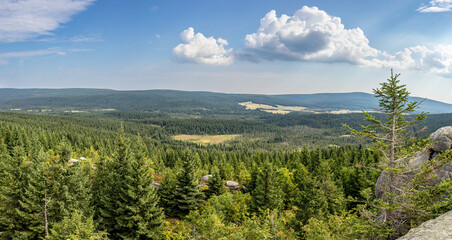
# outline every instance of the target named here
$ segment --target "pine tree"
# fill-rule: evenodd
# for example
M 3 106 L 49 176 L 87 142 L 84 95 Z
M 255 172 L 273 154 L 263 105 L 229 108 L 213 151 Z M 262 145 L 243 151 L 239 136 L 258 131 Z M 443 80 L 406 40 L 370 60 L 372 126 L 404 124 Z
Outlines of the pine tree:
M 449 196 L 452 189 L 450 183 L 441 184 L 427 188 L 423 186 L 433 176 L 433 170 L 441 166 L 440 161 L 428 161 L 421 169 L 410 169 L 406 167 L 408 159 L 428 144 L 426 139 L 413 144 L 414 140 L 409 140 L 410 134 L 409 128 L 426 119 L 426 113 L 422 112 L 414 116 L 410 116 L 419 106 L 421 102 L 409 102 L 409 93 L 404 85 L 400 85 L 399 74 L 394 75 L 391 69 L 391 77 L 381 84 L 381 88 L 372 90 L 379 101 L 379 112 L 386 115 L 386 121 L 381 121 L 368 112 L 364 112 L 366 122 L 368 122 L 368 126 L 363 126 L 361 131 L 355 130 L 346 125 L 352 134 L 359 135 L 374 140 L 372 148 L 380 153 L 382 157 L 376 168 L 380 170 L 385 181 L 382 181 L 383 194 L 377 199 L 371 202 L 370 190 L 362 191 L 363 195 L 369 200 L 370 207 L 363 207 L 361 216 L 370 216 L 370 222 L 377 223 L 381 229 L 389 228 L 393 233 L 392 237 L 396 237 L 406 232 L 411 226 L 419 223 L 417 218 L 427 215 L 433 210 L 419 207 L 416 202 L 420 195 L 418 189 L 423 188 L 423 193 L 430 195 L 429 199 L 435 199 L 428 208 L 432 206 L 441 206 L 445 196 Z
M 45 239 L 54 240 L 66 239 L 77 240 L 83 240 L 87 239 L 96 240 L 106 239 L 106 233 L 102 232 L 97 232 L 92 218 L 90 217 L 86 218 L 83 213 L 82 215 L 79 211 L 73 211 L 70 215 L 65 217 L 59 222 L 54 225 L 51 230 L 51 234 Z
M 30 155 L 29 160 L 23 170 L 25 173 L 26 184 L 24 187 L 23 193 L 19 202 L 21 207 L 16 210 L 21 218 L 21 220 L 24 224 L 24 229 L 23 233 L 30 239 L 42 238 L 45 234 L 45 207 L 46 203 L 45 194 L 45 163 L 47 159 L 47 154 L 45 154 L 42 148 L 41 148 Z
M 47 203 L 46 206 L 46 218 L 50 229 L 53 224 L 59 222 L 65 217 L 69 216 L 74 210 L 81 210 L 87 206 L 90 200 L 88 190 L 84 184 L 90 180 L 87 178 L 81 178 L 79 174 L 78 167 L 69 165 L 69 161 L 72 153 L 72 147 L 67 139 L 63 138 L 57 146 L 54 154 L 51 150 L 49 153 L 49 159 L 46 165 L 45 172 L 45 198 Z
M 267 161 L 263 165 L 262 169 L 258 172 L 256 176 L 255 187 L 251 193 L 252 197 L 252 204 L 254 209 L 257 210 L 261 209 L 262 210 L 268 209 L 272 210 L 279 207 L 282 202 L 282 193 L 279 187 L 279 180 L 276 175 L 273 165 Z
M 4 224 L 1 228 L 2 233 L 1 237 L 8 239 L 35 239 L 44 237 L 45 221 L 44 215 L 45 201 L 44 192 L 45 188 L 44 175 L 44 166 L 47 156 L 37 142 L 33 141 L 35 144 L 29 146 L 30 152 L 27 154 L 22 146 L 17 146 L 13 147 L 13 158 L 7 154 L 6 146 L 0 142 L 0 166 L 3 176 L 1 176 L 2 181 L 0 185 L 0 197 L 1 201 L 0 206 L 0 222 Z
M 185 216 L 192 210 L 196 210 L 200 205 L 203 198 L 203 194 L 202 193 L 197 185 L 196 179 L 194 174 L 195 170 L 193 157 L 191 152 L 186 152 L 182 160 L 182 167 L 177 177 L 177 182 L 176 187 L 174 192 L 175 210 L 178 216 L 181 217 Z
M 160 200 L 160 204 L 164 210 L 165 214 L 165 216 L 172 217 L 178 216 L 177 215 L 175 200 L 175 191 L 177 183 L 177 181 L 176 177 L 170 169 L 169 168 L 166 172 L 164 180 L 161 186 L 162 187 L 160 191 L 159 190 Z
M 2 232 L 2 237 L 5 239 L 26 238 L 26 234 L 23 233 L 26 229 L 19 214 L 16 212 L 20 207 L 21 194 L 26 184 L 25 174 L 22 170 L 26 161 L 25 153 L 22 146 L 18 146 L 11 148 L 12 156 L 9 155 L 6 145 L 2 141 L 0 144 L 0 179 L 1 183 L 0 188 L 0 229 Z
M 206 197 L 209 198 L 213 196 L 218 196 L 226 192 L 225 189 L 224 184 L 219 173 L 219 172 L 218 168 L 214 167 L 214 169 L 212 173 L 212 177 L 209 178 L 207 183 L 208 187 L 208 188 L 206 191 Z
M 385 122 L 377 119 L 373 115 L 366 111 L 363 112 L 365 116 L 365 120 L 369 124 L 366 126 L 362 126 L 362 130 L 358 131 L 345 124 L 343 125 L 350 130 L 352 134 L 359 135 L 374 140 L 375 142 L 374 148 L 383 154 L 385 161 L 381 162 L 384 173 L 388 175 L 388 195 L 400 193 L 396 186 L 395 180 L 396 176 L 401 172 L 396 160 L 405 158 L 415 153 L 414 151 L 405 151 L 404 148 L 407 142 L 408 134 L 408 128 L 426 119 L 426 113 L 423 112 L 419 114 L 412 120 L 407 120 L 407 115 L 415 111 L 419 106 L 421 102 L 409 102 L 409 93 L 404 85 L 400 85 L 399 74 L 394 75 L 391 69 L 391 75 L 387 82 L 380 83 L 381 88 L 373 89 L 375 97 L 379 98 L 379 107 L 378 112 L 385 114 L 387 116 Z
M 311 217 L 322 218 L 327 214 L 328 210 L 328 202 L 324 194 L 320 188 L 320 183 L 313 177 L 311 175 L 303 164 L 300 163 L 294 173 L 294 181 L 297 185 L 297 192 L 295 200 L 295 206 L 299 209 L 296 213 L 298 220 L 305 224 L 306 224 Z
M 157 194 L 157 190 L 152 186 L 153 180 L 153 175 L 154 171 L 151 167 L 152 162 L 147 157 L 148 153 L 146 147 L 139 136 L 137 142 L 135 145 L 134 156 L 129 174 L 126 179 L 129 183 L 128 193 L 130 194 L 131 201 L 131 205 L 129 208 L 129 213 L 124 220 L 125 220 L 126 225 L 133 229 L 133 233 L 132 237 L 135 239 L 141 239 L 145 238 L 150 239 L 156 239 L 160 237 L 160 228 L 163 221 L 162 219 L 163 215 L 162 210 L 159 206 L 159 198 Z
M 156 191 L 152 186 L 153 179 L 151 166 L 146 157 L 146 148 L 140 139 L 134 152 L 130 147 L 130 140 L 125 136 L 123 127 L 122 126 L 117 135 L 116 142 L 116 149 L 113 156 L 113 159 L 102 166 L 98 174 L 103 177 L 103 180 L 95 184 L 106 184 L 111 186 L 100 191 L 100 186 L 96 186 L 96 194 L 103 194 L 100 196 L 96 196 L 97 219 L 102 230 L 108 232 L 113 239 L 156 239 L 160 237 L 160 227 L 162 223 L 162 212 L 158 204 L 158 197 Z M 100 180 L 98 176 L 95 180 Z

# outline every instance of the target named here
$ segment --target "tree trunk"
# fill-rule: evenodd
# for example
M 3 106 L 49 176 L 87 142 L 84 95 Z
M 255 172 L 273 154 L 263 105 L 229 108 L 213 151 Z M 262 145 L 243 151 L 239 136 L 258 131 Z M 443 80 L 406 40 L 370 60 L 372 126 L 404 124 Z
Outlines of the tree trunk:
M 46 239 L 49 235 L 48 225 L 47 210 L 47 206 L 49 202 L 48 198 L 47 200 L 47 194 L 45 189 L 44 194 L 45 194 L 44 197 L 44 210 L 45 226 L 45 233 Z

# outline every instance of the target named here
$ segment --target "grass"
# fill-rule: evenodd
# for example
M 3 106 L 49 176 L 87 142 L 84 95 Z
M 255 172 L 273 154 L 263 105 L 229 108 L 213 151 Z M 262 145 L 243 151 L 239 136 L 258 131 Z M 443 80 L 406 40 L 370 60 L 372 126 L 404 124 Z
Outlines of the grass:
M 206 145 L 211 144 L 218 144 L 231 140 L 233 140 L 241 135 L 237 134 L 225 135 L 188 135 L 182 134 L 180 135 L 176 135 L 173 137 L 175 140 L 192 142 L 195 143 Z
M 259 109 L 259 110 L 275 114 L 287 114 L 291 112 L 298 111 L 306 111 L 310 112 L 306 107 L 296 106 L 287 106 L 279 105 L 273 106 L 262 104 L 258 104 L 251 102 L 243 102 L 238 105 L 245 106 L 247 110 L 254 110 Z

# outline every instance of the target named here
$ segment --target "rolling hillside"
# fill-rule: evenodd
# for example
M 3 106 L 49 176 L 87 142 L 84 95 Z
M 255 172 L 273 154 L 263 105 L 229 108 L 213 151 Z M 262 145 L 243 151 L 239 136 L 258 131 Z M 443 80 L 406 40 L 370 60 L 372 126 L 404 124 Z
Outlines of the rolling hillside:
M 377 101 L 372 94 L 356 92 L 352 93 L 293 94 L 287 95 L 228 94 L 221 93 L 166 90 L 119 91 L 105 89 L 0 89 L 0 110 L 7 110 L 13 109 L 22 111 L 33 110 L 37 111 L 48 110 L 56 111 L 73 110 L 83 111 L 88 110 L 102 110 L 109 109 L 133 111 L 139 111 L 160 112 L 178 114 L 220 114 L 224 115 L 235 114 L 261 114 L 261 110 L 248 110 L 238 103 L 248 102 L 270 106 L 280 106 L 284 107 L 291 106 L 305 107 L 307 112 L 328 112 L 342 110 L 356 111 L 363 110 L 372 110 L 378 107 Z M 452 104 L 415 97 L 411 100 L 423 101 L 420 111 L 426 111 L 433 114 L 440 113 L 452 113 Z

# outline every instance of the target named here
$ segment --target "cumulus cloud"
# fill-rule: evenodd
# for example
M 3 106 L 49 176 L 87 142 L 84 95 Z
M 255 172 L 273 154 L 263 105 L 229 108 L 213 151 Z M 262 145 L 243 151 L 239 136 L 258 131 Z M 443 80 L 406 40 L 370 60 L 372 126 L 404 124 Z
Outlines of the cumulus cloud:
M 381 68 L 413 69 L 421 71 L 435 73 L 447 77 L 452 77 L 452 45 L 439 45 L 429 48 L 425 46 L 420 46 L 410 47 L 398 52 L 393 55 L 385 52 L 380 52 L 379 56 L 371 59 L 366 59 L 361 63 L 366 66 Z
M 316 7 L 309 7 L 305 6 L 292 16 L 284 15 L 277 17 L 275 10 L 269 12 L 261 19 L 259 28 L 256 33 L 247 35 L 245 39 L 246 47 L 240 55 L 252 60 L 267 59 L 272 60 L 274 59 L 296 61 L 337 62 L 346 62 L 356 64 L 361 64 L 364 58 L 373 57 L 378 55 L 379 51 L 369 46 L 369 41 L 360 28 L 348 29 L 342 24 L 340 18 L 331 16 Z
M 236 53 L 240 59 L 257 62 L 261 60 L 276 60 L 332 63 L 343 62 L 355 65 L 380 68 L 415 69 L 440 74 L 447 77 L 452 77 L 452 45 L 441 45 L 430 48 L 423 46 L 409 47 L 393 54 L 370 47 L 368 38 L 360 28 L 347 29 L 338 17 L 330 16 L 325 12 L 315 7 L 310 8 L 305 6 L 292 16 L 284 15 L 277 17 L 275 10 L 269 12 L 261 19 L 259 29 L 254 33 L 247 35 L 245 39 L 246 48 Z M 452 2 L 452 0 L 434 0 L 438 2 Z
M 417 11 L 422 12 L 434 12 L 432 13 L 441 12 L 447 12 L 452 11 L 452 0 L 432 0 L 426 5 L 424 5 L 418 8 Z
M 341 18 L 328 15 L 325 11 L 320 10 L 316 7 L 305 7 L 299 10 L 292 16 L 285 15 L 277 16 L 274 10 L 269 12 L 261 19 L 259 29 L 254 33 L 245 36 L 245 48 L 235 52 L 231 49 L 225 49 L 229 42 L 220 38 L 206 37 L 200 33 L 195 34 L 194 29 L 189 28 L 181 33 L 181 38 L 185 43 L 179 45 L 173 49 L 173 53 L 178 61 L 209 64 L 226 65 L 231 64 L 235 58 L 256 62 L 268 60 L 332 63 L 342 62 L 360 66 L 380 68 L 412 69 L 439 74 L 448 77 L 452 77 L 452 45 L 440 45 L 432 47 L 421 46 L 409 47 L 395 53 L 390 53 L 371 47 L 368 39 L 360 28 L 347 29 L 341 22 Z M 452 2 L 452 0 L 435 0 L 436 3 Z
M 234 59 L 232 49 L 225 49 L 229 42 L 221 38 L 216 39 L 212 37 L 206 37 L 201 33 L 196 33 L 195 35 L 194 29 L 191 27 L 184 31 L 179 35 L 184 43 L 180 44 L 173 49 L 173 54 L 176 60 L 180 62 L 201 63 L 205 64 L 220 65 L 228 65 L 232 63 Z
M 50 35 L 52 31 L 60 27 L 61 25 L 70 21 L 72 16 L 86 9 L 86 8 L 96 0 L 54 0 L 50 1 L 46 0 L 0 0 L 0 42 L 15 42 L 28 40 L 41 35 Z

